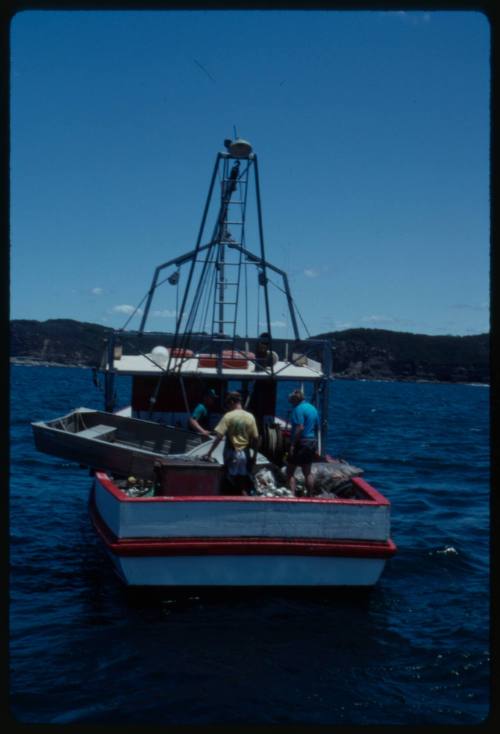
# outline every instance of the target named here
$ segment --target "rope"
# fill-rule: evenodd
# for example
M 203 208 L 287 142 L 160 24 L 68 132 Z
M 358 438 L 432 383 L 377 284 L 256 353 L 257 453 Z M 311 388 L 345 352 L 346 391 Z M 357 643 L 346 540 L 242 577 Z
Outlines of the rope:
M 299 310 L 292 298 L 292 301 L 296 309 L 303 326 L 304 326 L 304 328 L 308 338 L 311 336 L 306 324 L 305 323 Z
M 245 289 L 245 338 L 248 338 L 248 285 L 247 268 L 245 263 L 244 271 Z
M 261 333 L 260 332 L 260 299 L 261 291 L 260 284 L 258 288 L 257 301 L 257 334 Z
M 210 302 L 210 295 L 211 291 L 215 286 L 215 281 L 216 271 L 213 269 L 211 277 L 212 281 L 209 285 L 206 290 L 206 301 L 204 309 L 204 315 L 201 321 L 200 326 L 200 332 L 206 331 L 209 310 Z
M 207 274 L 214 247 L 221 242 L 225 232 L 228 208 L 230 203 L 232 193 L 236 190 L 241 179 L 250 168 L 249 161 L 244 171 L 239 171 L 240 161 L 233 163 L 229 176 L 227 176 L 229 160 L 224 158 L 223 169 L 223 177 L 222 198 L 216 223 L 214 227 L 211 240 L 208 246 L 197 285 L 189 312 L 186 318 L 185 325 L 181 334 L 182 323 L 189 290 L 195 267 L 198 262 L 197 256 L 200 248 L 201 236 L 201 229 L 198 239 L 186 285 L 181 310 L 179 314 L 178 289 L 176 295 L 176 326 L 167 363 L 166 369 L 160 368 L 162 372 L 150 400 L 150 417 L 157 399 L 163 378 L 170 370 L 173 350 L 179 348 L 186 349 L 191 340 L 198 313 L 206 291 L 208 300 L 211 285 Z M 214 179 L 213 178 L 205 210 L 204 218 L 208 210 Z M 176 364 L 176 369 L 179 373 L 185 358 L 181 357 Z M 148 292 L 141 303 L 126 322 L 127 325 L 149 294 Z M 233 351 L 235 340 L 235 330 L 233 336 Z M 242 253 L 240 253 L 240 262 L 241 264 Z M 203 308 L 200 314 L 203 318 Z M 165 278 L 161 284 L 169 279 Z M 204 219 L 201 226 L 204 227 Z M 161 285 L 157 283 L 155 288 Z M 214 297 L 214 308 L 216 299 Z
M 135 315 L 142 305 L 147 298 L 149 293 L 149 291 L 148 291 L 135 309 L 130 315 L 123 326 L 122 327 L 119 331 L 124 331 L 126 327 L 127 327 L 129 323 Z
M 233 336 L 233 340 L 232 344 L 233 352 L 235 351 L 236 337 L 237 326 L 238 318 L 238 310 L 240 289 L 241 275 L 242 264 L 243 258 L 243 254 L 241 250 L 239 252 L 239 259 L 237 264 L 238 268 L 237 273 L 237 281 L 236 294 L 235 299 L 236 303 L 234 307 L 234 313 Z M 246 269 L 243 270 L 246 272 Z
M 187 413 L 190 413 L 189 405 L 185 388 L 183 376 L 180 377 L 180 382 L 183 399 L 185 407 Z
M 297 312 L 308 337 L 311 336 L 306 324 L 303 319 L 297 304 L 291 296 L 291 301 Z M 268 279 L 270 284 L 274 286 L 278 290 L 282 292 L 286 297 L 286 291 L 280 286 L 272 280 Z
M 166 369 L 162 370 L 162 374 L 159 376 L 157 384 L 150 399 L 150 418 L 152 417 L 153 407 L 156 402 L 158 396 L 162 381 L 165 375 L 170 372 L 172 353 L 174 349 L 186 349 L 192 334 L 188 329 L 193 327 L 190 323 L 194 311 L 194 317 L 199 304 L 200 287 L 206 276 L 206 268 L 212 248 L 212 244 L 208 249 L 202 272 L 195 296 L 194 302 L 190 312 L 184 333 L 179 340 L 179 331 L 181 324 L 180 319 L 178 319 L 172 345 L 169 353 L 169 357 Z M 176 370 L 180 373 L 183 363 L 189 358 L 185 356 L 180 359 L 176 366 Z
M 193 300 L 190 312 L 188 315 L 184 332 L 181 338 L 181 343 L 184 348 L 189 344 L 194 329 L 194 325 L 200 304 L 203 297 L 203 293 L 206 286 L 209 272 L 207 266 L 212 249 L 215 245 L 213 243 L 207 251 L 207 255 L 205 260 Z

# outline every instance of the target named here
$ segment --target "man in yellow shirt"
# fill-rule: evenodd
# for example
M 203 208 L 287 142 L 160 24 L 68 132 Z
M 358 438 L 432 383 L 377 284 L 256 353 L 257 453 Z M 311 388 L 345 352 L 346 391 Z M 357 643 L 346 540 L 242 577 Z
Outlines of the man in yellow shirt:
M 242 408 L 241 395 L 237 392 L 229 392 L 226 397 L 225 403 L 227 411 L 214 429 L 216 437 L 204 459 L 210 460 L 212 453 L 226 435 L 226 441 L 224 449 L 224 464 L 227 477 L 240 494 L 251 486 L 250 476 L 255 464 L 259 439 L 258 430 L 254 416 Z

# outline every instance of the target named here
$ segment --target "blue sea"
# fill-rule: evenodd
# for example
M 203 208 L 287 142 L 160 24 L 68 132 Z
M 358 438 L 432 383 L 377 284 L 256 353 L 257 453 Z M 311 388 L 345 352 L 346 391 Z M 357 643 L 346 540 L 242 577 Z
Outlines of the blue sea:
M 374 590 L 360 594 L 320 591 L 163 591 L 142 595 L 123 587 L 91 527 L 86 506 L 92 478 L 78 466 L 35 452 L 29 421 L 52 418 L 80 406 L 102 408 L 102 394 L 92 383 L 89 371 L 78 368 L 11 366 L 10 585 L 10 713 L 18 722 L 64 724 L 273 724 L 309 726 L 315 724 L 476 724 L 488 717 L 490 681 L 489 614 L 489 388 L 485 386 L 394 382 L 333 381 L 331 390 L 330 453 L 365 469 L 364 477 L 392 502 L 392 537 L 398 548 Z

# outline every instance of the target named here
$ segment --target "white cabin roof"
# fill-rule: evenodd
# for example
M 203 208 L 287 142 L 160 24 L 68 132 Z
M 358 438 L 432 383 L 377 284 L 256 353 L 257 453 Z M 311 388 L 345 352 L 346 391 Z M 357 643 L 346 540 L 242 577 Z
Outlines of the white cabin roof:
M 255 365 L 249 360 L 247 368 L 224 368 L 220 374 L 216 367 L 199 367 L 199 362 L 196 356 L 188 359 L 172 358 L 170 364 L 170 370 L 175 369 L 177 374 L 213 377 L 222 375 L 230 379 L 262 379 L 268 377 L 272 374 L 269 367 L 261 371 L 255 371 Z M 320 363 L 304 357 L 306 364 L 297 365 L 284 361 L 277 361 L 273 366 L 273 373 L 278 379 L 297 380 L 313 380 L 321 379 L 324 375 Z M 113 360 L 113 368 L 118 373 L 130 375 L 160 375 L 167 366 L 167 362 L 160 366 L 151 359 L 143 355 L 123 355 L 120 359 Z

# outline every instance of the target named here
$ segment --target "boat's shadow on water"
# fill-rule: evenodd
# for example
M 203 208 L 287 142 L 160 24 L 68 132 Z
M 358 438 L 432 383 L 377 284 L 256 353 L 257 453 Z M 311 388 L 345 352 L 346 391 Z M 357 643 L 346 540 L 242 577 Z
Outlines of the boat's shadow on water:
M 200 587 L 123 587 L 124 601 L 132 608 L 154 607 L 167 601 L 178 609 L 188 608 L 199 603 L 229 606 L 250 601 L 254 603 L 258 601 L 265 603 L 276 601 L 310 602 L 341 605 L 349 605 L 353 603 L 360 608 L 368 608 L 373 595 L 373 589 L 369 587 L 315 587 L 307 588 L 296 586 L 269 587 L 265 586 L 236 586 L 228 587 L 222 586 Z
M 86 526 L 84 536 L 88 542 L 82 555 L 85 560 L 80 569 L 91 606 L 100 609 L 114 603 L 118 605 L 124 612 L 128 609 L 132 612 L 154 616 L 158 614 L 162 617 L 166 614 L 188 612 L 201 607 L 228 612 L 235 611 L 239 616 L 244 608 L 256 611 L 272 608 L 306 610 L 334 609 L 342 615 L 376 613 L 382 613 L 390 602 L 380 585 L 367 587 L 285 586 L 127 586 L 114 570 L 104 550 L 90 532 L 90 527 Z

